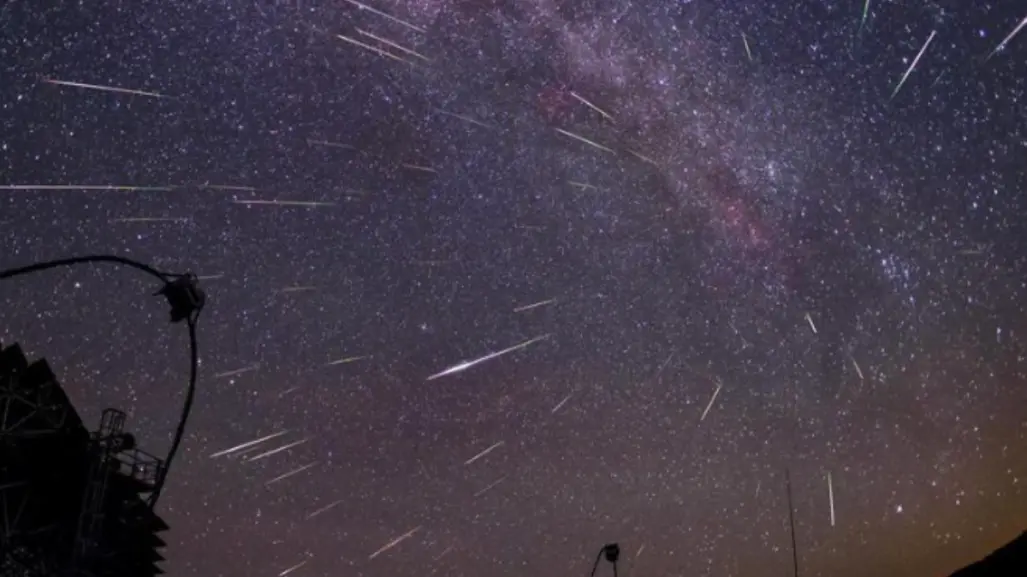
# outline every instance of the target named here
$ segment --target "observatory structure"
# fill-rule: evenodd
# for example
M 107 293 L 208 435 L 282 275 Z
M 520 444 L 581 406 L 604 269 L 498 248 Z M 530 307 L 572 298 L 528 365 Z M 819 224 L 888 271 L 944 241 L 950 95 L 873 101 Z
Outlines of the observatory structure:
M 169 528 L 145 500 L 155 489 L 164 465 L 161 460 L 135 447 L 135 438 L 124 430 L 126 413 L 115 409 L 104 409 L 99 427 L 88 431 L 45 360 L 30 363 L 19 346 L 0 345 L 0 577 L 149 577 L 163 573 L 156 564 L 164 559 L 158 551 L 166 545 L 158 535 Z

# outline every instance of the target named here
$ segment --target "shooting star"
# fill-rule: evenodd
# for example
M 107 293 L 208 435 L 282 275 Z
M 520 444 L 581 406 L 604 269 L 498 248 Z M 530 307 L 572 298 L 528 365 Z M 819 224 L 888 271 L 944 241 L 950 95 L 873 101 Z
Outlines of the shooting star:
M 311 285 L 309 286 L 296 286 L 286 287 L 278 290 L 277 292 L 281 294 L 289 294 L 293 293 L 313 291 L 318 289 L 319 287 Z
M 897 95 L 925 52 L 936 35 L 936 31 L 932 31 L 930 35 L 908 68 L 895 88 L 889 99 L 892 100 Z
M 98 85 L 75 82 L 44 78 L 42 81 L 53 85 L 64 86 L 117 93 L 122 94 L 135 95 L 161 99 L 170 97 L 159 93 L 121 88 L 112 86 Z
M 412 536 L 422 528 L 419 526 L 394 539 L 370 555 L 368 559 L 369 561 L 386 552 Z
M 570 94 L 577 100 L 601 115 L 604 118 L 610 121 L 610 122 L 614 122 L 614 118 L 608 113 L 575 92 L 571 91 Z
M 224 372 L 216 374 L 212 377 L 216 379 L 221 378 L 226 378 L 258 370 L 259 368 L 259 363 L 251 366 L 239 369 Z
M 298 201 L 276 200 L 233 200 L 233 204 L 238 204 L 250 206 L 259 205 L 288 207 L 286 206 L 301 207 L 306 207 L 310 208 L 335 206 L 336 203 L 311 201 Z
M 861 369 L 855 358 L 850 355 L 850 358 L 860 380 L 865 380 L 864 374 Z
M 551 414 L 554 414 L 560 410 L 570 399 L 572 395 L 570 393 L 566 396 L 551 409 Z
M 548 338 L 552 334 L 546 334 L 528 340 L 521 343 L 496 352 L 491 353 L 470 361 L 462 362 L 433 375 L 429 376 L 426 380 L 430 381 L 445 376 L 457 373 L 462 372 L 479 364 L 510 353 L 527 347 L 534 343 Z
M 198 188 L 202 188 L 214 190 L 247 192 L 255 192 L 257 188 L 246 186 L 224 185 L 218 185 L 206 183 L 197 186 Z
M 215 453 L 210 455 L 209 458 L 216 458 L 222 456 L 229 455 L 260 444 L 272 439 L 279 437 L 288 433 L 288 429 L 246 442 L 230 448 Z
M 464 465 L 467 466 L 486 456 L 504 444 L 502 440 L 485 449 L 471 458 L 464 462 Z
M 173 187 L 153 187 L 122 185 L 91 185 L 72 184 L 68 185 L 0 185 L 0 190 L 25 191 L 106 191 L 131 192 L 161 192 L 173 190 Z
M 306 520 L 309 520 L 324 513 L 329 511 L 337 506 L 344 501 L 340 499 L 318 509 L 311 513 L 306 516 Z
M 567 182 L 571 185 L 582 190 L 594 190 L 599 191 L 598 187 L 594 185 L 582 182 L 568 180 Z
M 605 146 L 599 144 L 582 136 L 570 132 L 559 128 L 554 129 L 559 133 L 606 152 L 615 153 L 615 151 Z
M 702 422 L 706 417 L 713 405 L 723 385 L 721 382 L 718 382 L 716 389 L 711 397 L 710 401 L 701 415 L 700 422 Z
M 438 172 L 435 169 L 430 167 L 412 164 L 407 163 L 403 163 L 401 166 L 406 169 L 434 174 Z
M 467 116 L 446 111 L 441 109 L 436 110 L 441 114 L 453 117 L 474 125 L 488 129 L 494 129 L 495 127 L 473 118 Z
M 425 29 L 391 15 L 367 5 L 353 0 L 345 0 L 349 3 L 356 6 L 362 10 L 366 10 L 370 12 L 390 20 L 404 26 L 421 33 L 426 33 Z
M 310 441 L 310 437 L 308 437 L 265 452 L 248 459 L 247 462 L 252 462 L 277 454 L 288 450 L 292 448 Z
M 830 518 L 831 526 L 834 527 L 836 522 L 834 498 L 832 477 L 830 471 L 827 474 L 827 480 L 829 496 L 830 512 Z
M 673 358 L 675 353 L 672 352 L 667 358 L 661 365 L 658 370 L 653 380 L 657 380 Z
M 750 62 L 753 61 L 753 58 L 747 38 L 746 34 L 743 32 L 741 35 L 746 53 Z
M 311 468 L 318 464 L 316 460 L 315 462 L 299 467 L 276 477 L 266 482 L 264 486 L 268 486 L 279 481 L 281 481 L 298 474 Z
M 547 305 L 554 303 L 557 299 L 553 298 L 518 307 L 513 309 L 513 312 L 523 312 Z
M 818 331 L 816 326 L 815 325 L 810 313 L 808 311 L 805 315 L 805 319 L 806 319 L 813 333 L 814 334 L 818 334 Z
M 627 152 L 628 152 L 640 160 L 651 165 L 659 167 L 660 165 L 653 159 L 636 151 L 628 149 Z
M 498 485 L 505 480 L 506 477 L 502 477 L 500 478 L 474 494 L 475 498 L 479 497 L 494 488 Z
M 190 218 L 176 217 L 128 217 L 126 218 L 116 218 L 109 221 L 111 223 L 160 223 L 183 222 L 189 222 Z
M 308 558 L 301 562 L 283 571 L 279 575 L 279 577 L 285 577 L 288 575 L 301 568 L 305 565 L 310 561 L 310 556 Z
M 421 59 L 430 64 L 431 59 L 411 49 L 405 47 L 399 44 L 374 34 L 358 28 L 356 30 L 358 34 L 371 38 L 386 45 L 396 49 L 402 52 Z
M 868 17 L 870 2 L 870 0 L 865 0 L 862 13 L 860 24 L 857 33 L 861 32 L 864 27 Z
M 446 555 L 451 552 L 454 548 L 453 546 L 449 546 L 443 551 L 440 554 L 433 558 L 433 562 L 437 562 L 443 558 Z
M 208 275 L 198 276 L 196 280 L 205 281 L 222 279 L 225 274 L 218 274 L 216 275 Z
M 334 366 L 343 364 L 347 364 L 353 362 L 370 358 L 370 355 L 365 355 L 361 356 L 355 356 L 347 357 L 332 361 L 328 362 L 325 366 Z
M 355 150 L 355 147 L 345 144 L 319 140 L 307 139 L 306 141 L 309 146 L 316 146 L 336 148 L 348 150 Z
M 994 50 L 989 55 L 986 60 L 986 62 L 992 58 L 996 54 L 1005 48 L 1013 38 L 1017 36 L 1027 25 L 1027 15 L 1004 40 L 998 44 Z
M 401 57 L 381 49 L 343 35 L 337 33 L 336 37 L 346 42 L 374 53 L 380 56 L 408 64 L 413 65 L 415 64 Z

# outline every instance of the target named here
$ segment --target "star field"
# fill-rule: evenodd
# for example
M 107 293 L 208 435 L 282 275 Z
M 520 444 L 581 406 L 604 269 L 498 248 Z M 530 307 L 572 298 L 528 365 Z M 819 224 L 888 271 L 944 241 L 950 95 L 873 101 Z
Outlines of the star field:
M 196 407 L 158 508 L 169 524 L 166 573 L 186 576 L 585 575 L 603 543 L 620 542 L 624 575 L 763 575 L 793 571 L 785 474 L 791 478 L 800 569 L 803 576 L 947 574 L 1023 532 L 1027 506 L 1027 303 L 1026 38 L 1017 32 L 1027 14 L 1022 2 L 887 1 L 537 0 L 251 0 L 87 3 L 11 0 L 0 9 L 0 269 L 83 254 L 116 254 L 199 276 L 209 299 L 198 325 L 201 361 Z M 107 406 L 124 407 L 143 448 L 162 455 L 170 444 L 188 375 L 186 334 L 170 325 L 150 279 L 128 269 L 83 266 L 0 282 L 0 338 L 50 362 L 88 424 Z M 241 451 L 211 455 L 274 433 L 283 434 Z

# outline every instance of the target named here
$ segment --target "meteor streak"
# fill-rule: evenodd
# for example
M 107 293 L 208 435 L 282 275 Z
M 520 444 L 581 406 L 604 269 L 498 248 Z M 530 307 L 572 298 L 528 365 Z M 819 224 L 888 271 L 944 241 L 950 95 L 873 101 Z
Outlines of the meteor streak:
M 479 364 L 507 354 L 527 347 L 534 343 L 548 338 L 552 334 L 545 334 L 496 352 L 491 353 L 473 360 L 460 363 L 428 377 L 427 380 L 430 381 L 445 376 L 464 371 Z
M 345 0 L 349 3 L 356 6 L 362 10 L 366 10 L 370 12 L 383 17 L 404 26 L 421 33 L 426 33 L 426 29 L 422 28 L 367 5 L 353 0 Z
M 233 447 L 215 453 L 209 456 L 209 458 L 215 458 L 217 457 L 231 454 L 281 436 L 287 434 L 288 429 L 253 440 L 249 441 Z
M 117 93 L 124 94 L 144 96 L 154 98 L 169 98 L 168 96 L 158 93 L 128 89 L 110 86 L 89 84 L 45 78 L 42 81 L 53 85 L 64 86 L 87 89 Z
M 232 203 L 250 206 L 251 205 L 282 206 L 311 207 L 309 208 L 335 206 L 336 203 L 310 201 L 298 201 L 276 200 L 234 200 Z
M 0 185 L 0 190 L 25 191 L 69 191 L 73 190 L 80 191 L 104 191 L 137 192 L 171 191 L 173 187 L 152 187 L 121 185 L 93 185 L 72 184 L 68 185 Z
M 925 52 L 936 35 L 936 31 L 932 31 L 930 35 L 908 68 L 895 88 L 889 100 L 892 100 L 897 95 Z
M 265 458 L 290 449 L 296 446 L 303 444 L 310 440 L 310 437 L 307 438 L 270 450 L 248 459 L 247 462 L 251 462 Z
M 556 302 L 556 298 L 553 298 L 518 307 L 512 310 L 515 312 L 522 312 L 530 310 Z
M 990 60 L 993 56 L 1006 47 L 1010 41 L 1020 33 L 1027 25 L 1027 15 L 1004 40 L 998 44 L 994 50 L 989 55 L 986 60 Z
M 486 456 L 504 444 L 504 441 L 499 441 L 486 449 L 482 451 L 466 461 L 464 463 L 465 466 L 472 464 L 478 460 Z
M 430 63 L 431 59 L 411 49 L 405 47 L 389 40 L 361 29 L 355 29 L 359 34 L 371 38 L 400 51 L 423 60 L 426 62 Z
M 614 122 L 614 118 L 608 113 L 575 92 L 572 91 L 570 94 L 577 100 L 598 113 L 604 118 L 610 121 L 610 122 Z
M 422 528 L 419 526 L 394 539 L 370 555 L 368 559 L 369 561 L 386 552 L 412 536 Z
M 615 151 L 605 146 L 599 144 L 582 136 L 570 132 L 559 128 L 554 128 L 557 132 L 603 151 L 611 153 L 615 153 Z
M 714 403 L 722 387 L 722 383 L 718 383 L 717 387 L 712 396 L 709 402 L 701 416 L 700 421 L 701 422 L 705 419 L 707 415 Z

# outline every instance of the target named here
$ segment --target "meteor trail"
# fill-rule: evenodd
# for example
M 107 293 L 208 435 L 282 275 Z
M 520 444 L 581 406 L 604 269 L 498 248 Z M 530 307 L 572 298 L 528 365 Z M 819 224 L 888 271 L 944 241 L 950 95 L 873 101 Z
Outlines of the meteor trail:
M 355 147 L 345 144 L 319 140 L 307 139 L 308 145 L 313 146 L 317 146 L 337 148 L 349 150 L 354 150 Z
M 462 362 L 433 375 L 429 376 L 426 380 L 430 381 L 445 376 L 464 371 L 479 364 L 507 354 L 526 347 L 538 341 L 546 339 L 552 334 L 545 334 L 496 352 L 491 353 L 473 360 Z
M 421 33 L 426 33 L 426 29 L 422 28 L 367 5 L 353 0 L 345 0 L 349 3 L 363 10 L 365 10 L 407 27 Z
M 745 50 L 750 62 L 754 59 L 753 58 L 747 38 L 744 32 L 741 34 Z
M 570 132 L 559 128 L 554 128 L 557 132 L 603 151 L 611 153 L 615 153 L 615 151 L 605 146 L 599 144 L 582 136 Z
M 233 447 L 215 453 L 210 455 L 209 458 L 215 458 L 221 456 L 228 455 L 259 444 L 275 438 L 279 437 L 288 433 L 288 429 L 253 440 L 249 441 Z
M 126 218 L 116 218 L 109 221 L 111 223 L 147 223 L 170 222 L 187 222 L 191 219 L 179 217 L 128 217 Z
M 569 394 L 564 398 L 551 409 L 551 414 L 554 414 L 560 410 L 570 399 L 572 395 Z
M 479 497 L 492 489 L 498 485 L 505 480 L 505 476 L 500 478 L 474 494 L 475 498 Z
M 158 93 L 128 89 L 110 86 L 89 84 L 45 78 L 42 81 L 54 85 L 73 87 L 124 94 L 144 96 L 154 98 L 169 98 L 168 96 Z
M 422 528 L 419 526 L 394 539 L 370 555 L 368 559 L 369 561 L 386 552 L 412 536 Z
M 430 167 L 412 164 L 404 163 L 400 166 L 411 170 L 429 173 L 435 174 L 437 171 Z
M 255 364 L 248 367 L 243 368 L 224 372 L 216 374 L 211 378 L 225 378 L 234 376 L 257 370 L 259 368 L 259 364 Z
M 572 91 L 570 94 L 577 100 L 598 113 L 604 118 L 610 121 L 610 122 L 614 122 L 614 118 L 608 113 L 575 92 Z
M 895 88 L 889 100 L 892 100 L 897 95 L 925 52 L 936 35 L 936 31 L 932 31 L 930 35 L 908 68 Z
M 991 59 L 996 54 L 1007 46 L 1009 42 L 1021 32 L 1027 25 L 1027 15 L 1004 40 L 998 44 L 994 50 L 989 55 L 986 60 L 987 61 Z
M 285 451 L 302 444 L 310 440 L 310 436 L 301 440 L 264 452 L 247 460 L 247 462 L 252 462 Z
M 315 461 L 315 462 L 299 467 L 276 477 L 266 482 L 264 486 L 268 486 L 276 482 L 286 479 L 290 477 L 298 474 L 314 466 L 319 462 Z
M 426 62 L 430 63 L 431 59 L 411 49 L 405 47 L 394 42 L 361 29 L 355 29 L 359 34 L 371 38 L 400 51 L 423 60 Z
M 357 356 L 347 357 L 332 361 L 328 362 L 325 366 L 332 366 L 351 363 L 356 361 L 365 359 L 370 358 L 367 354 L 363 356 Z
M 64 190 L 89 191 L 109 191 L 132 192 L 165 191 L 171 191 L 173 187 L 152 187 L 121 185 L 91 185 L 71 184 L 69 185 L 0 185 L 0 190 L 25 191 L 60 191 Z
M 830 518 L 831 526 L 834 527 L 836 522 L 835 511 L 832 477 L 830 471 L 827 474 L 827 480 L 829 496 L 830 512 Z
M 701 422 L 705 419 L 707 415 L 714 403 L 722 387 L 722 383 L 718 383 L 717 387 L 712 396 L 709 402 L 701 416 L 700 421 Z
M 310 291 L 317 290 L 318 286 L 294 286 L 290 287 L 286 287 L 279 290 L 279 293 L 286 294 L 301 292 L 305 292 Z
M 458 114 L 440 109 L 436 110 L 441 114 L 453 117 L 478 126 L 488 129 L 494 129 L 495 127 L 470 117 L 464 115 Z
M 805 319 L 806 319 L 813 333 L 813 334 L 817 334 L 818 332 L 817 328 L 814 323 L 810 313 L 807 312 L 805 315 Z
M 575 181 L 570 181 L 569 179 L 568 184 L 573 186 L 582 190 L 598 190 L 598 187 L 592 184 Z
M 295 571 L 299 569 L 305 565 L 309 562 L 310 558 L 308 558 L 301 562 L 283 571 L 279 575 L 279 577 L 285 577 Z
M 346 42 L 375 53 L 383 57 L 389 58 L 397 61 L 413 65 L 413 63 L 396 55 L 378 48 L 343 35 L 337 34 L 336 36 L 340 39 Z
M 343 501 L 341 498 L 307 515 L 306 519 L 309 520 L 330 510 L 342 503 Z
M 556 298 L 553 298 L 518 307 L 512 310 L 515 312 L 522 312 L 530 310 L 556 302 Z
M 472 464 L 478 460 L 486 456 L 497 448 L 501 447 L 504 443 L 503 441 L 499 441 L 486 449 L 482 451 L 466 461 L 464 463 L 465 466 Z
M 233 203 L 237 204 L 248 205 L 286 206 L 309 207 L 320 207 L 335 206 L 336 203 L 308 201 L 265 200 L 234 200 Z

